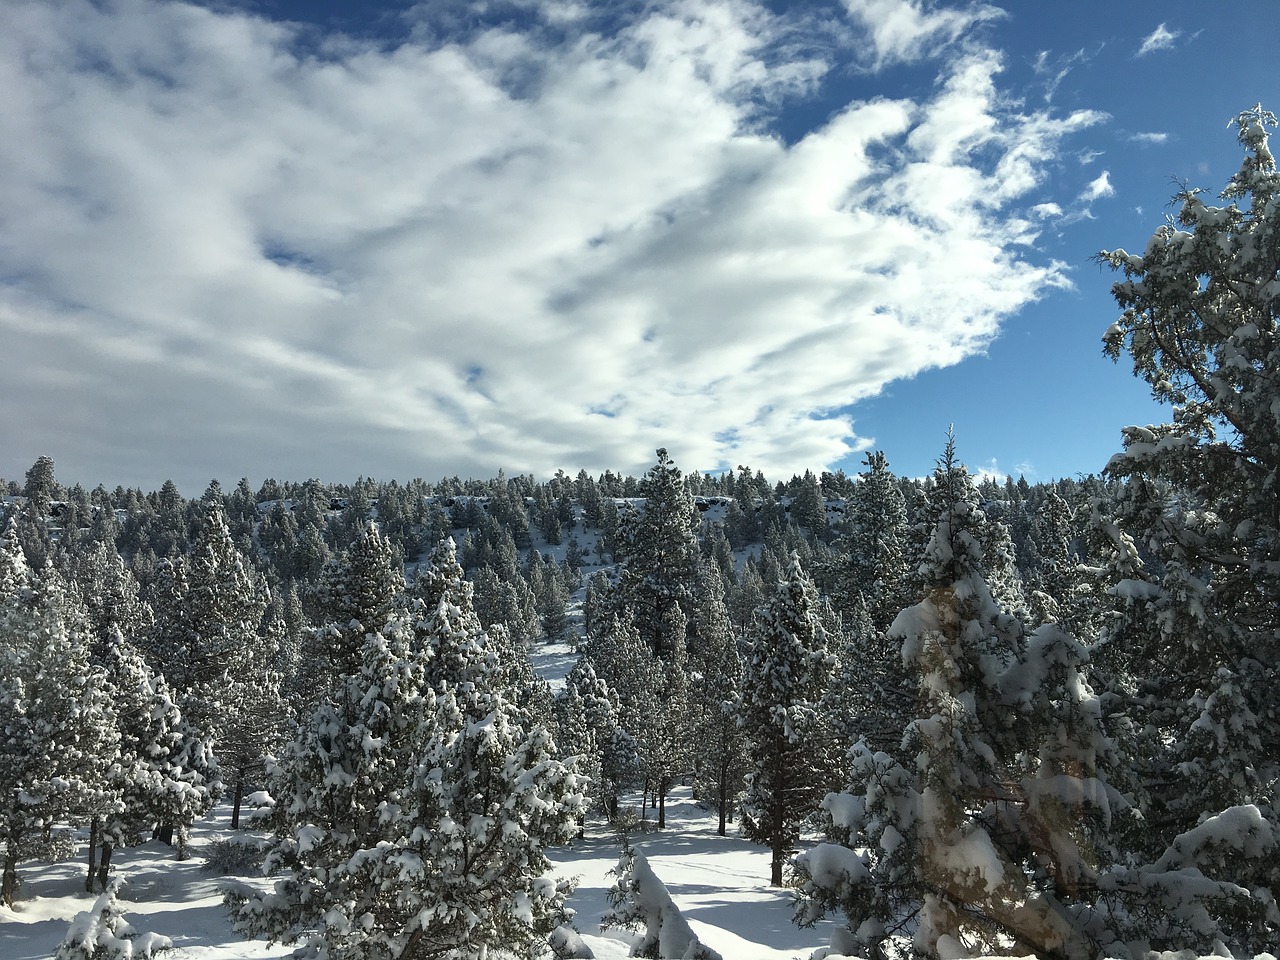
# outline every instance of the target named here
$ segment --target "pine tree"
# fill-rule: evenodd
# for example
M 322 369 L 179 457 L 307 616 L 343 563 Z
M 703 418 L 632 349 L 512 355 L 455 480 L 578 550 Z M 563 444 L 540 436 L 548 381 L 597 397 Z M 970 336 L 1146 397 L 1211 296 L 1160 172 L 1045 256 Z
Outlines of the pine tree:
M 664 742 L 663 730 L 658 720 L 663 708 L 661 696 L 666 680 L 666 673 L 661 662 L 643 640 L 631 619 L 629 609 L 621 615 L 614 615 L 591 635 L 584 651 L 598 670 L 600 679 L 617 693 L 619 708 L 619 727 L 627 736 L 614 742 L 615 760 L 620 761 L 614 783 L 621 786 L 623 765 L 634 758 L 639 776 L 644 778 L 646 788 L 651 785 L 649 779 L 655 768 L 655 754 Z M 606 763 L 606 777 L 610 773 Z M 627 756 L 633 746 L 634 752 Z
M 700 568 L 699 591 L 689 657 L 691 726 L 696 747 L 695 788 L 716 806 L 719 818 L 718 833 L 723 836 L 746 771 L 745 743 L 736 718 L 736 705 L 741 693 L 743 665 L 725 601 L 723 580 L 718 565 L 706 564 Z
M 593 745 L 598 753 L 598 779 L 593 781 L 595 799 L 611 819 L 616 814 L 618 794 L 622 788 L 636 781 L 641 775 L 637 743 L 623 727 L 623 713 L 619 693 L 597 675 L 591 659 L 585 655 L 580 657 L 566 677 L 563 706 L 569 741 L 563 745 L 567 755 L 582 754 Z M 567 717 L 570 704 L 581 706 L 581 714 L 572 718 Z M 582 768 L 585 775 L 592 775 L 590 761 Z
M 153 672 L 137 650 L 115 629 L 100 646 L 96 660 L 105 674 L 105 688 L 112 704 L 119 741 L 118 761 L 106 768 L 106 785 L 118 803 L 109 812 L 94 820 L 95 832 L 90 841 L 90 872 L 87 887 L 96 882 L 106 890 L 113 850 L 138 843 L 155 823 L 179 826 L 180 838 L 196 819 L 206 814 L 216 798 L 218 767 L 213 763 L 209 746 L 183 719 L 163 677 Z
M 315 592 L 321 627 L 304 646 L 302 653 L 302 672 L 312 689 L 312 700 L 328 687 L 331 679 L 353 675 L 357 670 L 366 633 L 381 629 L 394 616 L 405 589 L 404 577 L 394 559 L 391 544 L 372 523 L 366 522 L 355 540 L 338 556 L 327 561 Z
M 802 478 L 792 480 L 792 492 L 789 512 L 792 520 L 804 527 L 811 537 L 821 540 L 826 538 L 828 530 L 824 496 L 817 478 L 811 471 L 806 470 Z
M 1234 118 L 1245 161 L 1221 194 L 1223 206 L 1210 205 L 1200 190 L 1186 187 L 1175 196 L 1176 219 L 1157 228 L 1140 256 L 1118 249 L 1101 253 L 1098 259 L 1124 274 L 1111 290 L 1123 313 L 1103 338 L 1113 360 L 1126 352 L 1156 399 L 1173 405 L 1171 423 L 1125 429 L 1124 451 L 1111 459 L 1106 474 L 1125 483 L 1113 517 L 1103 517 L 1101 529 L 1113 545 L 1110 588 L 1117 601 L 1104 642 L 1116 694 L 1127 697 L 1137 735 L 1132 763 L 1141 780 L 1145 831 L 1134 839 L 1145 857 L 1167 864 L 1180 836 L 1195 835 L 1212 822 L 1256 809 L 1273 836 L 1277 829 L 1271 787 L 1280 775 L 1280 715 L 1275 698 L 1280 656 L 1280 522 L 1275 509 L 1280 472 L 1280 430 L 1275 417 L 1280 338 L 1277 322 L 1276 262 L 1280 259 L 1280 176 L 1267 140 L 1276 118 L 1259 105 Z M 1222 937 L 1248 947 L 1276 942 L 1277 920 L 1261 918 L 1280 878 L 1258 846 L 1239 834 L 1233 839 L 1240 859 L 1229 876 L 1214 858 L 1193 864 L 1216 882 L 1234 881 L 1254 893 L 1230 906 L 1217 905 L 1221 890 L 1206 895 L 1200 907 L 1216 919 L 1197 925 L 1186 909 L 1175 915 L 1170 934 L 1196 947 Z
M 124 918 L 124 913 L 118 901 L 118 892 L 122 881 L 116 880 L 107 886 L 90 910 L 77 914 L 70 924 L 67 935 L 59 946 L 52 960 L 149 960 L 156 952 L 173 948 L 171 938 L 152 933 L 139 933 Z
M 31 578 L 10 527 L 0 542 L 0 839 L 5 853 L 0 871 L 0 903 L 12 907 L 17 887 L 17 866 L 39 842 L 48 840 L 59 823 L 92 817 L 112 808 L 113 798 L 102 777 L 117 757 L 119 739 L 103 672 L 89 663 L 89 636 L 59 601 L 60 590 Z
M 901 753 L 878 750 L 861 739 L 853 750 L 853 790 L 823 800 L 829 841 L 797 857 L 795 867 L 801 893 L 796 918 L 809 924 L 830 910 L 843 911 L 849 922 L 838 938 L 844 948 L 882 958 L 903 947 L 910 918 L 918 920 L 911 945 L 917 956 L 942 957 L 973 949 L 1005 952 L 1006 943 L 1042 956 L 1085 960 L 1112 943 L 1093 900 L 1102 870 L 1114 860 L 1104 839 L 1116 793 L 1106 785 L 1104 769 L 1111 748 L 1100 727 L 1100 705 L 1083 676 L 1088 657 L 1085 646 L 1052 624 L 1038 630 L 1025 643 L 1021 624 L 1000 608 L 983 573 L 982 536 L 986 523 L 973 485 L 949 442 L 933 478 L 930 494 L 937 521 L 920 566 L 926 589 L 923 600 L 903 611 L 889 628 L 918 687 L 918 714 L 905 727 Z
M 610 907 L 603 919 L 603 928 L 618 926 L 643 932 L 632 948 L 630 956 L 650 958 L 680 958 L 684 960 L 722 960 L 721 955 L 701 942 L 679 910 L 666 887 L 654 872 L 644 855 L 625 844 L 617 867 L 612 872 L 618 878 L 608 893 Z
M 817 615 L 815 587 L 794 556 L 784 582 L 780 583 L 774 598 L 758 611 L 748 638 L 743 684 L 738 703 L 739 722 L 747 742 L 749 769 L 741 802 L 743 832 L 749 839 L 771 847 L 771 885 L 783 885 L 783 866 L 795 847 L 801 821 L 816 810 L 821 798 L 835 786 L 838 750 L 828 720 L 819 709 L 836 661 L 826 648 L 826 633 Z
M 687 621 L 698 553 L 697 534 L 700 516 L 681 474 L 664 449 L 658 449 L 658 461 L 645 475 L 640 489 L 645 499 L 643 511 L 629 511 L 619 526 L 617 548 L 614 552 L 621 564 L 618 588 L 622 603 L 630 607 L 641 636 L 661 659 L 669 657 L 676 639 L 663 633 L 674 621 L 669 615 L 671 606 L 680 605 Z
M 450 544 L 439 549 L 428 582 L 439 595 L 435 606 L 366 633 L 359 674 L 341 678 L 272 770 L 270 822 L 277 834 L 266 864 L 284 874 L 273 894 L 229 897 L 241 931 L 285 942 L 301 941 L 318 958 L 480 958 L 493 948 L 522 949 L 545 937 L 561 916 L 569 885 L 547 879 L 546 847 L 572 837 L 585 804 L 575 772 L 559 760 L 545 727 L 522 728 L 518 712 L 492 687 L 487 672 L 493 663 Z
M 841 547 L 840 579 L 835 591 L 838 609 L 847 616 L 857 605 L 860 597 L 877 629 L 884 630 L 907 602 L 905 586 L 907 567 L 905 552 L 906 508 L 902 493 L 883 453 L 874 452 L 866 455 L 866 470 L 860 476 L 846 522 L 848 533 Z
M 415 743 L 437 736 L 435 697 L 425 685 L 424 659 L 409 651 L 407 630 L 392 623 L 383 632 L 371 631 L 364 636 L 359 671 L 338 679 L 268 771 L 269 808 L 263 824 L 276 833 L 264 865 L 268 873 L 282 873 L 270 895 L 228 897 L 239 930 L 289 944 L 300 939 L 319 957 L 373 956 L 378 939 L 403 944 L 401 932 L 411 914 L 406 906 L 390 903 L 371 881 L 372 856 L 389 856 L 387 848 L 405 832 L 402 814 L 409 787 L 406 773 L 415 763 Z M 344 938 L 364 933 L 370 941 L 364 954 L 356 947 L 344 949 Z M 398 956 L 389 946 L 382 955 Z M 395 910 L 388 920 L 382 911 Z

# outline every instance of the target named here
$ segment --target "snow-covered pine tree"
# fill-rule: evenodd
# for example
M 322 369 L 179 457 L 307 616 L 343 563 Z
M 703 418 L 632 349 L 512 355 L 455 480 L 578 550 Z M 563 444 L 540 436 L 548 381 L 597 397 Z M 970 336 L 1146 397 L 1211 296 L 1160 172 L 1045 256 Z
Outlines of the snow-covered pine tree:
M 153 617 L 151 609 L 141 600 L 139 586 L 112 544 L 98 543 L 93 545 L 88 553 L 78 565 L 75 581 L 87 614 L 89 628 L 96 640 L 104 640 L 116 629 L 127 638 L 136 639 L 142 637 L 151 627 Z
M 545 942 L 564 916 L 564 902 L 574 887 L 571 881 L 552 879 L 546 851 L 575 837 L 586 808 L 584 788 L 572 762 L 561 762 L 549 731 L 543 726 L 522 729 L 519 712 L 499 694 L 485 689 L 459 689 L 440 696 L 437 714 L 441 735 L 426 741 L 417 761 L 404 815 L 413 827 L 392 864 L 400 876 L 413 875 L 417 883 L 401 899 L 416 909 L 408 922 L 402 958 L 429 957 L 483 958 L 496 947 L 519 954 Z
M 1280 674 L 1280 517 L 1275 509 L 1280 481 L 1280 384 L 1275 371 L 1280 368 L 1280 176 L 1267 139 L 1277 119 L 1258 104 L 1233 121 L 1245 159 L 1222 193 L 1223 206 L 1209 204 L 1200 190 L 1188 187 L 1176 194 L 1177 217 L 1156 230 L 1139 256 L 1120 249 L 1102 252 L 1098 259 L 1124 274 L 1111 290 L 1123 313 L 1103 337 L 1106 351 L 1114 359 L 1127 352 L 1136 374 L 1150 384 L 1154 398 L 1173 405 L 1171 423 L 1125 429 L 1124 450 L 1108 463 L 1107 475 L 1126 480 L 1110 537 L 1130 570 L 1110 582 L 1118 604 L 1108 644 L 1118 689 L 1129 688 L 1134 725 L 1151 733 L 1145 754 L 1132 757 L 1145 786 L 1145 836 L 1135 838 L 1156 864 L 1186 861 L 1169 853 L 1180 840 L 1225 817 L 1248 826 L 1248 832 L 1217 837 L 1237 860 L 1227 872 L 1217 857 L 1185 862 L 1214 880 L 1249 892 L 1226 897 L 1210 883 L 1203 899 L 1190 895 L 1153 944 L 1210 945 L 1216 938 L 1250 949 L 1278 942 L 1280 918 L 1269 905 L 1280 879 L 1264 837 L 1277 835 L 1273 787 L 1280 775 L 1280 714 L 1275 695 Z
M 906 506 L 897 478 L 890 470 L 884 453 L 877 451 L 866 454 L 866 469 L 860 476 L 846 519 L 846 536 L 838 546 L 839 578 L 834 592 L 837 609 L 847 617 L 861 599 L 876 629 L 884 630 L 908 601 L 905 590 L 907 563 L 905 555 Z
M 338 679 L 269 769 L 267 808 L 261 822 L 275 833 L 264 864 L 268 874 L 281 874 L 270 894 L 230 893 L 228 899 L 238 930 L 284 943 L 301 942 L 310 955 L 322 958 L 399 957 L 405 925 L 414 911 L 395 896 L 394 888 L 379 889 L 386 860 L 410 828 L 403 815 L 418 744 L 438 737 L 435 695 L 426 687 L 424 658 L 411 652 L 408 629 L 394 622 L 364 634 L 359 671 Z
M 718 833 L 723 836 L 732 813 L 735 798 L 741 788 L 746 767 L 745 744 L 736 716 L 736 705 L 741 692 L 743 664 L 725 600 L 724 580 L 718 565 L 712 562 L 700 564 L 699 582 L 689 656 L 690 702 L 695 750 L 695 786 L 701 795 L 715 804 L 719 817 Z
M 370 632 L 380 630 L 396 616 L 397 607 L 404 603 L 405 582 L 400 567 L 395 561 L 391 544 L 371 521 L 362 525 L 358 536 L 346 549 L 326 563 L 316 590 L 320 627 L 304 642 L 300 672 L 309 687 L 308 706 L 314 706 L 317 698 L 337 680 L 358 672 L 365 637 Z
M 481 958 L 491 947 L 522 948 L 545 938 L 560 917 L 569 886 L 549 879 L 545 848 L 573 837 L 585 804 L 576 773 L 556 758 L 554 744 L 544 726 L 521 727 L 522 714 L 491 687 L 489 672 L 495 664 L 449 544 L 434 561 L 439 596 L 434 611 L 414 610 L 365 635 L 360 672 L 340 680 L 275 766 L 270 788 L 275 800 L 269 818 L 277 834 L 266 865 L 285 874 L 270 896 L 233 895 L 230 902 L 241 930 L 289 943 L 301 939 L 310 955 L 325 958 Z
M 986 525 L 974 488 L 949 441 L 929 489 L 937 521 L 919 568 L 926 588 L 924 600 L 899 614 L 888 633 L 902 643 L 902 657 L 918 685 L 919 713 L 905 728 L 900 756 L 858 742 L 853 751 L 854 789 L 824 799 L 829 841 L 796 857 L 799 922 L 810 923 L 834 909 L 849 919 L 832 946 L 880 958 L 909 949 L 923 957 L 967 955 L 970 950 L 1007 952 L 1008 943 L 1041 956 L 1085 960 L 1113 941 L 1103 923 L 1098 925 L 1092 899 L 1100 870 L 1110 862 L 1105 836 L 1114 795 L 1100 771 L 1110 748 L 1099 723 L 1100 706 L 1081 674 L 1088 655 L 1083 645 L 1052 624 L 1040 629 L 1024 644 L 1021 624 L 1000 608 L 983 573 L 981 535 Z
M 666 799 L 673 783 L 691 769 L 694 731 L 691 721 L 689 683 L 687 668 L 687 623 L 685 613 L 679 604 L 673 604 L 664 611 L 662 631 L 668 651 L 667 658 L 658 661 L 660 673 L 659 697 L 661 708 L 651 716 L 648 728 L 652 737 L 652 746 L 648 753 L 648 775 L 658 802 L 658 829 L 666 827 Z
M 464 687 L 474 689 L 497 678 L 498 656 L 473 607 L 473 584 L 466 580 L 457 559 L 455 542 L 449 537 L 437 545 L 426 568 L 420 571 L 413 584 L 413 592 L 418 601 L 412 611 L 416 619 L 414 629 L 427 657 L 427 683 L 439 694 Z
M 610 907 L 603 919 L 603 928 L 616 926 L 641 931 L 640 939 L 631 947 L 630 956 L 645 958 L 677 958 L 681 960 L 722 960 L 721 955 L 701 942 L 675 903 L 665 885 L 657 876 L 643 854 L 625 844 L 618 865 L 612 872 L 617 878 L 608 894 Z
M 747 640 L 743 681 L 737 705 L 738 720 L 747 743 L 748 765 L 745 788 L 740 801 L 744 835 L 771 848 L 771 885 L 783 885 L 783 867 L 798 840 L 800 823 L 816 810 L 822 797 L 835 786 L 839 776 L 840 749 L 828 719 L 820 709 L 836 660 L 827 648 L 826 632 L 818 616 L 816 589 L 794 554 L 785 578 L 770 601 L 759 609 Z
M 626 512 L 619 525 L 617 548 L 614 552 L 621 564 L 618 588 L 621 606 L 630 606 L 640 637 L 664 660 L 671 655 L 676 639 L 666 633 L 676 621 L 670 615 L 672 605 L 681 605 L 687 623 L 698 554 L 697 532 L 702 521 L 682 476 L 665 449 L 658 449 L 658 461 L 645 475 L 639 487 L 645 501 L 643 510 Z
M 839 736 L 848 745 L 862 738 L 873 751 L 884 751 L 898 757 L 904 728 L 915 715 L 918 699 L 915 680 L 902 661 L 900 641 L 889 638 L 886 630 L 877 629 L 866 607 L 859 601 L 843 617 L 838 634 L 831 638 L 831 647 L 838 661 L 823 707 Z
M 107 693 L 113 705 L 119 740 L 118 760 L 106 769 L 106 784 L 118 802 L 111 812 L 95 820 L 96 835 L 91 835 L 89 887 L 95 882 L 105 891 L 114 849 L 135 844 L 149 835 L 154 824 L 173 824 L 184 830 L 208 812 L 216 796 L 214 783 L 219 769 L 212 763 L 209 747 L 183 719 L 163 676 L 152 671 L 138 650 L 114 629 L 104 642 L 96 645 L 95 661 L 105 671 Z M 92 850 L 95 840 L 100 850 Z
M 666 672 L 661 662 L 641 637 L 627 609 L 611 618 L 607 624 L 597 629 L 589 639 L 585 652 L 595 665 L 601 679 L 617 694 L 619 706 L 619 727 L 628 735 L 612 744 L 621 750 L 617 759 L 636 762 L 638 775 L 642 779 L 648 796 L 654 755 L 663 742 L 662 728 L 656 719 L 663 708 L 661 697 L 666 681 Z M 635 753 L 626 756 L 633 745 Z M 619 774 L 626 768 L 620 765 Z
M 598 752 L 598 780 L 594 782 L 594 796 L 610 819 L 616 814 L 619 790 L 641 778 L 637 741 L 622 727 L 623 712 L 618 692 L 597 675 L 590 657 L 583 654 L 565 677 L 565 692 L 573 691 L 582 711 L 581 720 Z M 567 756 L 582 752 L 572 744 L 585 741 L 587 737 L 570 733 L 571 742 L 563 745 Z M 569 722 L 570 729 L 576 729 L 577 720 Z M 582 770 L 589 775 L 590 762 Z
M 174 947 L 169 937 L 153 933 L 139 933 L 124 917 L 124 912 L 118 900 L 118 890 L 122 881 L 116 880 L 111 882 L 95 901 L 91 909 L 77 914 L 71 922 L 67 934 L 55 953 L 53 960 L 150 960 L 156 953 Z
M 0 541 L 0 842 L 5 852 L 0 870 L 0 903 L 12 907 L 18 884 L 17 866 L 41 840 L 49 840 L 55 828 L 71 820 L 88 819 L 112 807 L 114 799 L 102 777 L 117 757 L 119 739 L 103 671 L 90 663 L 88 631 L 56 600 L 62 592 L 49 583 L 40 586 L 29 574 L 11 523 Z M 45 576 L 55 577 L 52 567 L 45 567 Z

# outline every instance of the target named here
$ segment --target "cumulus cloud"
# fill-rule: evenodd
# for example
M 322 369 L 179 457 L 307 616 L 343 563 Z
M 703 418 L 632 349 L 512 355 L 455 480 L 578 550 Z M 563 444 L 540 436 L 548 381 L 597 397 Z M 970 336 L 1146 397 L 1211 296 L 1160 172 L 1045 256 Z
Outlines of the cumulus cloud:
M 1177 38 L 1181 35 L 1181 31 L 1172 31 L 1168 30 L 1165 23 L 1160 23 L 1154 31 L 1143 40 L 1136 55 L 1142 57 L 1157 51 L 1172 49 Z
M 492 27 L 449 40 L 433 30 L 391 49 L 354 40 L 305 48 L 296 29 L 253 17 L 173 3 L 17 5 L 0 40 L 0 210 L 0 401 L 7 412 L 0 435 L 18 471 L 42 452 L 55 456 L 61 477 L 203 484 L 208 478 L 492 475 L 499 465 L 513 471 L 643 469 L 662 445 L 688 470 L 746 464 L 779 474 L 832 463 L 861 445 L 846 408 L 894 380 L 980 352 L 1006 317 L 1063 279 L 1061 266 L 1028 255 L 1039 215 L 1019 208 L 1064 139 L 1102 116 L 1014 112 L 996 89 L 999 56 L 977 47 L 940 58 L 941 83 L 923 95 L 849 102 L 793 144 L 769 133 L 770 106 L 807 96 L 826 67 L 814 54 L 793 54 L 795 25 L 743 3 L 686 2 L 653 8 L 611 32 L 558 20 L 559 38 Z M 919 3 L 851 2 L 884 59 L 916 58 L 991 13 L 984 7 L 927 14 Z

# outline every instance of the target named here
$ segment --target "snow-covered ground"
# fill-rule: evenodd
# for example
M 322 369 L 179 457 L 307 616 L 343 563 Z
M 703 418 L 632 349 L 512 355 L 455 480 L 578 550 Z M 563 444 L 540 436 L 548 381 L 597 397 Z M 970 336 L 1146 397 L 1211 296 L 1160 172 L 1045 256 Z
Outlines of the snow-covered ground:
M 792 923 L 788 892 L 768 888 L 769 852 L 735 836 L 717 837 L 715 814 L 692 801 L 688 788 L 677 788 L 667 806 L 667 829 L 632 833 L 631 844 L 644 853 L 701 940 L 727 958 L 758 960 L 792 960 L 825 943 L 829 934 L 821 929 L 801 930 Z M 125 879 L 119 897 L 127 920 L 138 930 L 172 938 L 175 949 L 160 956 L 198 960 L 275 960 L 289 956 L 292 948 L 242 939 L 233 932 L 221 902 L 222 875 L 208 871 L 202 853 L 215 839 L 231 836 L 228 808 L 221 806 L 192 832 L 192 859 L 176 863 L 171 848 L 155 842 L 118 852 L 115 873 Z M 84 891 L 84 863 L 78 860 L 52 864 L 28 863 L 21 868 L 20 900 L 12 911 L 0 907 L 0 957 L 4 960 L 46 960 L 53 956 L 75 914 L 90 908 L 96 898 Z M 633 937 L 626 930 L 599 930 L 619 853 L 619 837 L 603 822 L 590 820 L 584 838 L 553 853 L 558 873 L 579 878 L 578 889 L 568 903 L 576 912 L 575 923 L 599 960 L 626 957 Z
M 769 887 L 770 856 L 768 850 L 739 838 L 731 826 L 726 837 L 716 836 L 717 819 L 714 812 L 692 801 L 688 787 L 677 787 L 667 802 L 667 828 L 631 834 L 631 845 L 644 854 L 701 941 L 727 958 L 750 958 L 754 960 L 793 960 L 828 942 L 830 922 L 805 931 L 793 925 L 790 892 Z M 599 919 L 608 907 L 607 893 L 614 880 L 608 873 L 616 866 L 621 848 L 618 837 L 603 823 L 590 823 L 585 837 L 568 849 L 554 852 L 552 858 L 561 874 L 579 878 L 578 888 L 568 905 L 577 911 L 575 923 L 598 958 L 626 957 L 632 936 L 623 930 L 599 931 Z M 655 822 L 656 813 L 650 812 L 650 826 Z

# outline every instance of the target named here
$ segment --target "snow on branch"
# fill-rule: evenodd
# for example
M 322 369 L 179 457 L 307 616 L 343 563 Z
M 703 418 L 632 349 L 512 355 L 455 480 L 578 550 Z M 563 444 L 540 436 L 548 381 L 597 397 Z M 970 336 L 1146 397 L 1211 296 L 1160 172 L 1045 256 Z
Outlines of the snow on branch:
M 722 960 L 721 955 L 701 942 L 679 910 L 665 886 L 653 871 L 644 855 L 627 844 L 613 873 L 619 878 L 609 892 L 611 907 L 602 920 L 602 929 L 617 926 L 635 930 L 643 928 L 643 936 L 631 947 L 630 956 L 674 960 Z

